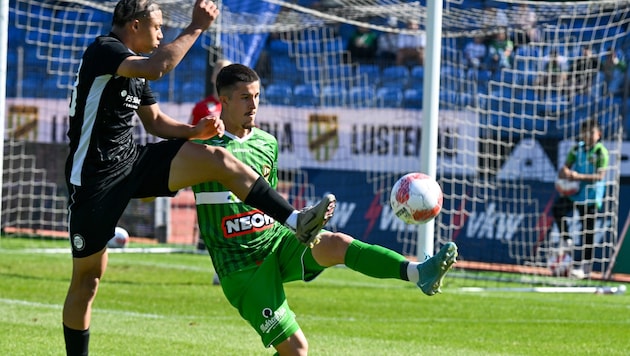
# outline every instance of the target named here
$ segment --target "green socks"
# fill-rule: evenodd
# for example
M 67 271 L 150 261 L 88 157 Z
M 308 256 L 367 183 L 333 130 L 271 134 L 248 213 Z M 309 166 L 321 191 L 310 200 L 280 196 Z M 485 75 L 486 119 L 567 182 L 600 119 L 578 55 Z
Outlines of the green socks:
M 376 278 L 391 278 L 404 280 L 408 280 L 407 275 L 407 270 L 408 260 L 403 256 L 396 252 L 381 246 L 368 244 L 358 240 L 354 240 L 348 247 L 345 257 L 345 265 L 350 268 L 365 275 Z

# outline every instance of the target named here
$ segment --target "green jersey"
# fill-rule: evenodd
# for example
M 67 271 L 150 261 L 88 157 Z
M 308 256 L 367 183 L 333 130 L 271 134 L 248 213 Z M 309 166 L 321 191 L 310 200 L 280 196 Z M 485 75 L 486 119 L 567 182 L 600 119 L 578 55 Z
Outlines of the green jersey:
M 206 244 L 214 265 L 217 274 L 221 277 L 235 271 L 260 264 L 278 242 L 273 230 L 285 228 L 271 217 L 241 201 L 222 184 L 215 182 L 207 182 L 192 186 L 195 196 L 200 234 Z M 198 141 L 207 145 L 224 147 L 238 159 L 251 167 L 267 180 L 271 187 L 275 189 L 278 183 L 277 170 L 278 146 L 275 137 L 259 129 L 253 128 L 249 135 L 242 138 L 237 137 L 227 132 L 221 137 L 214 137 L 208 140 Z
M 570 166 L 577 172 L 583 174 L 593 174 L 608 167 L 609 159 L 609 155 L 608 151 L 601 142 L 597 142 L 593 147 L 587 148 L 582 140 L 568 152 L 566 165 Z M 598 208 L 601 208 L 606 188 L 605 181 L 603 179 L 593 183 L 589 182 L 580 182 L 580 189 L 578 193 L 568 197 L 573 201 L 591 204 L 596 204 Z

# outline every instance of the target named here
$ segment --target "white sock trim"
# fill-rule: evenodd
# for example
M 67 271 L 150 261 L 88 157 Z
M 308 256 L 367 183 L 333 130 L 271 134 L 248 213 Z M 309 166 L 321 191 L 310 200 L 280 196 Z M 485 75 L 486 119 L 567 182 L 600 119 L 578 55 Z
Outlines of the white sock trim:
M 407 267 L 407 276 L 410 282 L 417 284 L 419 280 L 419 273 L 417 267 L 420 263 L 416 262 L 410 262 Z
M 286 226 L 293 230 L 294 232 L 296 231 L 297 223 L 297 219 L 299 211 L 296 210 L 295 209 L 287 219 L 284 224 Z

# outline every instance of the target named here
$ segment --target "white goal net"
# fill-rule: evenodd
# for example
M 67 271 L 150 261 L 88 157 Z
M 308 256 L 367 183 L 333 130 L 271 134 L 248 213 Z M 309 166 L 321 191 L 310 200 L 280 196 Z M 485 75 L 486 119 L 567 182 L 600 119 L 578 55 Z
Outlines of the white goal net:
M 444 1 L 443 16 L 437 177 L 444 191 L 444 207 L 435 224 L 435 247 L 454 240 L 460 248 L 461 271 L 494 270 L 542 280 L 550 276 L 560 243 L 550 206 L 557 195 L 553 183 L 570 147 L 577 141 L 580 123 L 594 117 L 603 129 L 602 139 L 610 154 L 603 208 L 598 212 L 594 240 L 590 247 L 580 237 L 581 225 L 576 213 L 568 220 L 574 243 L 570 258 L 581 259 L 586 248 L 593 248 L 593 278 L 612 269 L 611 257 L 618 249 L 619 184 L 624 120 L 627 110 L 626 61 L 630 50 L 628 38 L 630 2 L 622 0 L 570 2 L 516 1 Z M 264 1 L 226 0 L 218 2 L 222 15 L 171 74 L 151 84 L 163 111 L 186 122 L 195 102 L 206 96 L 206 75 L 218 57 L 255 67 L 262 79 L 262 99 L 257 122 L 279 139 L 282 190 L 298 208 L 315 200 L 328 190 L 334 192 L 340 201 L 331 228 L 350 233 L 357 238 L 390 247 L 408 256 L 417 256 L 417 229 L 394 218 L 388 202 L 391 186 L 402 175 L 420 168 L 424 69 L 421 49 L 426 45 L 427 10 L 425 1 L 384 0 Z M 66 143 L 67 99 L 82 51 L 98 35 L 108 33 L 115 1 L 56 1 L 10 0 L 6 134 L 2 195 L 2 229 L 13 236 L 60 236 L 66 231 L 65 188 L 62 177 Z M 194 202 L 188 190 L 173 198 L 150 203 L 133 201 L 120 222 L 133 236 L 195 248 L 196 241 Z M 159 0 L 165 19 L 165 41 L 173 38 L 189 21 L 193 1 Z M 350 49 L 359 28 L 376 36 L 360 37 L 378 44 L 369 54 Z M 413 56 L 405 57 L 390 47 L 403 36 L 419 43 Z M 154 140 L 139 126 L 136 133 L 140 143 Z M 474 57 L 484 47 L 485 55 Z

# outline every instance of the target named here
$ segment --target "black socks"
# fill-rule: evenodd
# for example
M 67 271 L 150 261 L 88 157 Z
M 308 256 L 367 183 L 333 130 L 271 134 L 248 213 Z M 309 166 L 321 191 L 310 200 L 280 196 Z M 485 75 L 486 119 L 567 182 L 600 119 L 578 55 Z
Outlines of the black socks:
M 273 218 L 277 221 L 284 224 L 288 218 L 295 209 L 276 191 L 272 188 L 264 178 L 260 176 L 253 185 L 244 202 L 249 205 L 258 209 L 259 209 Z
M 89 335 L 90 336 L 89 328 L 86 330 L 76 330 L 68 328 L 64 323 L 63 328 L 66 347 L 66 354 L 69 356 L 88 356 Z

